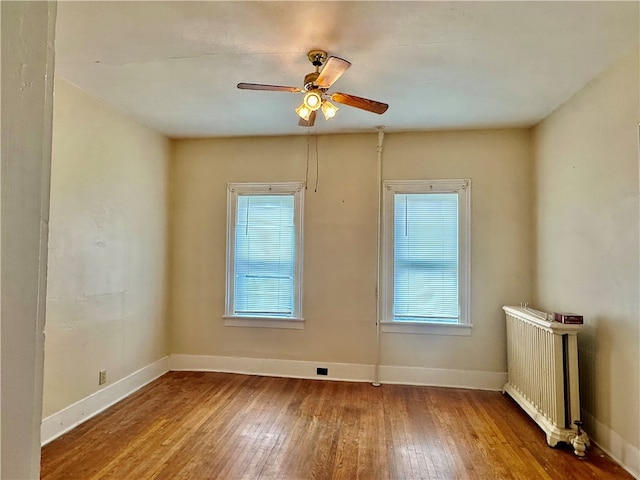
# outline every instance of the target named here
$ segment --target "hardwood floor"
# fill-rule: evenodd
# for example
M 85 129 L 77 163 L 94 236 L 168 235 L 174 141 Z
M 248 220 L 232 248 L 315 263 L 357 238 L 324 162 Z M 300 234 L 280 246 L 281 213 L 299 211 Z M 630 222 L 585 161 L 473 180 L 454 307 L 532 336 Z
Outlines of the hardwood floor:
M 509 397 L 497 392 L 387 385 L 376 388 L 367 383 L 352 383 L 195 372 L 171 372 L 43 448 L 41 478 L 45 480 L 150 479 L 427 479 L 578 479 L 633 478 L 596 448 L 589 449 L 586 461 L 577 459 L 569 448 L 551 448 L 546 445 L 543 433 Z

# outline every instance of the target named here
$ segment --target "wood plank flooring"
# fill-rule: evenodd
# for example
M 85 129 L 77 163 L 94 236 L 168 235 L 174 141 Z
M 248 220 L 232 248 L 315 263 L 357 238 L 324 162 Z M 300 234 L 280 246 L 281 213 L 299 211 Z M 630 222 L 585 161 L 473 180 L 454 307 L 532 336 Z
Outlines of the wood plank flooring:
M 201 372 L 171 372 L 43 448 L 41 478 L 45 480 L 152 479 L 287 479 L 403 479 L 580 479 L 633 478 L 596 448 L 589 450 L 587 460 L 576 459 L 570 448 L 551 448 L 546 445 L 544 434 L 509 397 L 496 392 L 441 388 L 386 385 L 376 388 L 367 383 L 356 383 L 277 378 Z

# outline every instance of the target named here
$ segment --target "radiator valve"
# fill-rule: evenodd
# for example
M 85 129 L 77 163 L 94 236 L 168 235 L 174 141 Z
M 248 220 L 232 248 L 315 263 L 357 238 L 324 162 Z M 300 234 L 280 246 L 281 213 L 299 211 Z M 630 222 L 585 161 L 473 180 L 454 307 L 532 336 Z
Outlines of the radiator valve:
M 583 421 L 577 420 L 573 422 L 577 428 L 577 434 L 571 438 L 570 442 L 574 449 L 574 454 L 580 458 L 585 458 L 585 452 L 587 448 L 590 444 L 588 436 L 582 429 Z

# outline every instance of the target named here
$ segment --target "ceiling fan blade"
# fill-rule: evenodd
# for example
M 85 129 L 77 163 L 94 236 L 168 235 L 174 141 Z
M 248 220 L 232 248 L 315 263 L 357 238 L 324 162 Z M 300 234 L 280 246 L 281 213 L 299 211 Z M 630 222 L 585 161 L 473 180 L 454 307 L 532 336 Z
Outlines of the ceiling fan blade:
M 388 104 L 344 93 L 338 92 L 331 94 L 331 99 L 335 102 L 361 109 L 378 114 L 384 113 L 389 108 Z
M 272 85 L 265 84 L 243 83 L 238 83 L 237 86 L 238 89 L 254 90 L 271 91 L 282 91 L 296 93 L 303 91 L 299 88 L 295 87 Z
M 351 66 L 351 63 L 338 57 L 331 56 L 328 59 L 322 69 L 316 81 L 319 87 L 328 88 Z
M 300 126 L 307 127 L 311 127 L 314 125 L 316 117 L 317 111 L 312 111 L 309 117 L 309 121 L 302 119 L 304 118 L 300 118 L 298 125 Z

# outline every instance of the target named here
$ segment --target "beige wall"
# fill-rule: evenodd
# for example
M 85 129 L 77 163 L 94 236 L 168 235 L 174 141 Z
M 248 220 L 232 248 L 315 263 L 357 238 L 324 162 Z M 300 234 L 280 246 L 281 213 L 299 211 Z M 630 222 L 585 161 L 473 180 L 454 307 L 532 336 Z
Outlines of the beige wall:
M 98 391 L 98 371 L 106 368 L 109 385 L 167 355 L 166 291 L 167 285 L 169 141 L 161 135 L 112 110 L 63 80 L 57 79 L 55 84 L 49 265 L 45 354 L 44 417 Z
M 51 137 L 53 49 L 56 2 L 0 2 L 2 60 L 1 159 L 1 243 L 2 282 L 1 303 L 1 404 L 1 479 L 38 479 L 40 464 L 40 425 L 42 402 L 43 353 L 44 337 L 48 207 L 51 154 Z
M 304 136 L 292 137 L 185 140 L 174 142 L 172 181 L 172 289 L 171 293 L 172 353 L 374 364 L 375 352 L 376 221 L 377 217 L 376 158 L 377 134 L 331 135 L 318 137 L 319 170 L 318 189 L 315 193 L 316 167 L 315 150 L 312 137 L 309 182 L 305 200 L 304 291 L 303 312 L 306 322 L 304 330 L 291 330 L 227 327 L 223 326 L 226 228 L 226 186 L 228 182 L 282 181 L 305 180 L 308 139 Z M 528 300 L 530 289 L 530 169 L 529 132 L 523 130 L 404 134 L 386 134 L 384 153 L 384 179 L 445 178 L 471 178 L 473 183 L 472 204 L 472 337 L 393 334 L 382 335 L 382 364 L 390 365 L 502 372 L 506 371 L 503 305 Z
M 638 125 L 640 117 L 638 49 L 625 57 L 611 69 L 594 80 L 534 130 L 535 150 L 535 303 L 546 310 L 576 312 L 585 316 L 585 326 L 579 337 L 582 404 L 590 432 L 610 452 L 625 444 L 640 448 L 640 416 L 639 217 Z M 635 453 L 613 452 L 624 463 L 640 469 L 637 449 Z

